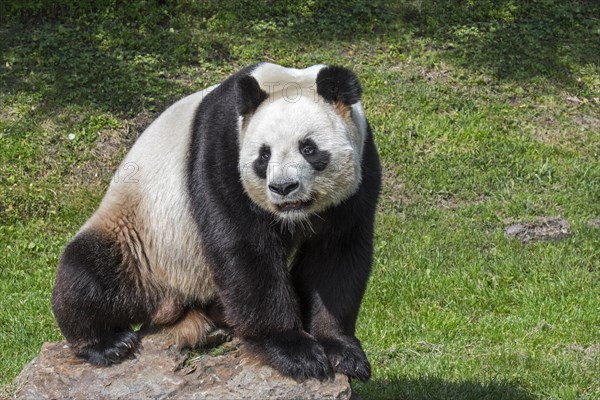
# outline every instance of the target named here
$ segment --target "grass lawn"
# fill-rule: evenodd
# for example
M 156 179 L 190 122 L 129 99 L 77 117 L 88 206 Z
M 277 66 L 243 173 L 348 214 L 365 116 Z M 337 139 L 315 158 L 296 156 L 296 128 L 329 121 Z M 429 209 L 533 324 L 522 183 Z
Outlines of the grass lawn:
M 0 379 L 3 394 L 23 366 L 35 356 L 43 342 L 62 339 L 50 310 L 50 296 L 59 252 L 97 206 L 120 159 L 149 122 L 176 99 L 220 81 L 243 66 L 262 60 L 300 68 L 317 63 L 340 64 L 354 69 L 364 85 L 363 101 L 383 161 L 385 181 L 378 214 L 374 271 L 358 322 L 358 334 L 373 365 L 373 377 L 367 384 L 353 383 L 354 390 L 366 399 L 599 399 L 600 387 L 600 229 L 589 222 L 600 218 L 600 5 L 593 1 L 431 1 L 384 2 L 311 0 L 298 4 L 288 1 L 192 2 L 154 1 L 123 3 L 101 0 L 95 9 L 61 0 L 54 2 L 9 0 L 1 9 L 0 48 Z M 530 221 L 542 216 L 563 217 L 571 223 L 571 235 L 563 241 L 523 243 L 503 236 L 503 228 L 515 221 Z

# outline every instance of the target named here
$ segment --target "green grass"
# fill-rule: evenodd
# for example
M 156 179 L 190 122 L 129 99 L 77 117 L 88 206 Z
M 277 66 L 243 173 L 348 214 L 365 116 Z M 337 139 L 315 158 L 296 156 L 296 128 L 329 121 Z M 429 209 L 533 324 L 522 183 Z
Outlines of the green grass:
M 98 204 L 116 166 L 142 129 L 170 103 L 184 95 L 218 82 L 240 67 L 262 60 L 300 68 L 316 63 L 340 64 L 353 68 L 363 81 L 365 106 L 384 165 L 385 182 L 378 214 L 374 270 L 359 319 L 358 333 L 373 364 L 373 377 L 367 384 L 352 384 L 364 399 L 600 399 L 600 230 L 587 223 L 600 215 L 600 8 L 594 1 L 413 1 L 391 6 L 366 1 L 246 2 L 138 2 L 124 5 L 111 0 L 95 2 L 96 6 L 73 6 L 69 1 L 8 1 L 1 5 L 0 49 L 0 385 L 8 385 L 44 342 L 61 339 L 50 310 L 50 296 L 59 252 Z M 541 216 L 559 216 L 571 221 L 572 235 L 564 241 L 523 245 L 504 237 L 501 230 L 512 221 L 534 219 Z

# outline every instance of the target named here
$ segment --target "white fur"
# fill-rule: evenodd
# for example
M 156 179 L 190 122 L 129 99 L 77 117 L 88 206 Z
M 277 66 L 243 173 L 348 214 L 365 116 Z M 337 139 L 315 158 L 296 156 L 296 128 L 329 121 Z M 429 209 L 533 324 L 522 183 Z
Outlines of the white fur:
M 341 202 L 353 194 L 360 184 L 361 174 L 360 166 L 363 145 L 366 134 L 366 120 L 360 103 L 352 105 L 352 119 L 344 119 L 336 112 L 335 107 L 316 95 L 316 77 L 323 65 L 318 65 L 302 70 L 285 68 L 271 64 L 262 64 L 253 74 L 261 86 L 271 96 L 262 103 L 251 117 L 245 129 L 240 136 L 240 156 L 239 165 L 243 186 L 254 202 L 281 218 L 301 221 L 311 213 L 316 213 Z M 299 152 L 299 142 L 310 137 L 321 150 L 328 150 L 332 156 L 326 170 L 319 172 L 315 171 Z M 284 178 L 298 178 L 301 188 L 290 197 L 282 197 L 269 191 L 268 184 L 286 179 Z M 259 155 L 259 150 L 263 144 L 270 147 L 271 153 L 266 180 L 260 179 L 254 172 L 252 165 Z M 275 205 L 285 202 L 301 200 L 306 201 L 312 198 L 317 199 L 307 210 L 280 213 Z M 303 92 L 308 88 L 308 94 L 290 99 L 283 90 L 276 91 L 272 88 L 282 89 L 286 86 L 301 88 Z
M 125 237 L 136 235 L 142 243 L 143 249 L 133 249 L 140 253 L 136 257 L 142 268 L 152 272 L 144 275 L 154 280 L 146 283 L 175 295 L 197 295 L 201 301 L 214 296 L 215 289 L 206 265 L 202 260 L 200 241 L 195 223 L 191 218 L 186 181 L 187 155 L 190 147 L 192 123 L 196 109 L 205 96 L 217 86 L 213 86 L 184 98 L 170 107 L 153 122 L 138 139 L 121 164 L 97 212 L 81 230 L 100 226 L 109 229 L 135 230 L 135 232 L 122 232 Z
M 287 98 L 290 102 L 303 97 L 307 97 L 317 102 L 318 97 L 316 91 L 316 78 L 319 71 L 326 65 L 315 65 L 305 69 L 286 68 L 272 63 L 261 63 L 251 74 L 257 81 L 262 89 L 269 95 L 269 101 L 273 102 L 277 99 L 283 97 Z

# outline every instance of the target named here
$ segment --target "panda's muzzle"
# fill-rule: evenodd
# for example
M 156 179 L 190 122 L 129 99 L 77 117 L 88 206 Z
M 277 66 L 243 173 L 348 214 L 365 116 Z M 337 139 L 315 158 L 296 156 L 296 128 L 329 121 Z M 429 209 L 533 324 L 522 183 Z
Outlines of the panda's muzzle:
M 291 211 L 295 211 L 304 209 L 308 207 L 313 203 L 313 199 L 311 199 L 306 201 L 300 200 L 275 204 L 276 208 L 281 212 Z
M 299 188 L 300 184 L 296 181 L 291 182 L 289 181 L 279 183 L 272 183 L 268 185 L 270 191 L 277 194 L 281 196 L 286 196 L 295 191 Z
M 310 206 L 313 202 L 314 196 L 312 196 L 307 200 L 298 199 L 300 190 L 300 182 L 296 180 L 283 180 L 279 181 L 268 183 L 268 190 L 273 193 L 278 200 L 273 202 L 279 212 L 295 211 L 302 210 Z

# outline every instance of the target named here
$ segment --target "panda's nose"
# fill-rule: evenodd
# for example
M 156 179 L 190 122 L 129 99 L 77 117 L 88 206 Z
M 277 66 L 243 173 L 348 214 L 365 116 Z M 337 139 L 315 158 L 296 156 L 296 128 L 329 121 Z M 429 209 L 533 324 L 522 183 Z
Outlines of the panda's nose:
M 269 190 L 273 192 L 282 196 L 285 196 L 296 190 L 299 186 L 299 182 L 296 181 L 294 182 L 272 183 L 268 185 Z

